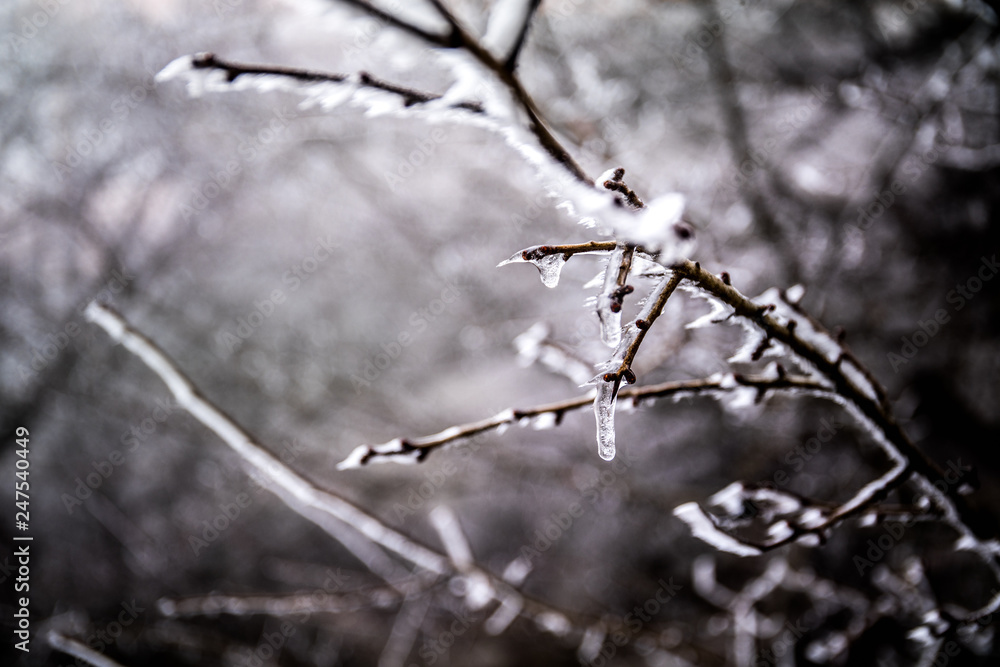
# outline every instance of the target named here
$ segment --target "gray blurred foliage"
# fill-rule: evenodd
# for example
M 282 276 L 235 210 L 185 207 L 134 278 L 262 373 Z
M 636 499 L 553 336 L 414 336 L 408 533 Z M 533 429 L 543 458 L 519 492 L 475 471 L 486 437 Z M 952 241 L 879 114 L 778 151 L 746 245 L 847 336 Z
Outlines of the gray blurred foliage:
M 715 553 L 670 513 L 681 502 L 702 501 L 734 480 L 767 481 L 784 470 L 790 491 L 838 502 L 876 475 L 886 463 L 868 438 L 831 404 L 790 396 L 742 414 L 708 399 L 665 401 L 618 416 L 620 476 L 595 455 L 593 417 L 581 410 L 550 431 L 515 427 L 433 455 L 424 464 L 337 471 L 336 464 L 358 445 L 422 435 L 499 412 L 575 396 L 584 391 L 540 366 L 519 366 L 512 340 L 540 320 L 591 364 L 603 359 L 594 312 L 583 305 L 599 261 L 574 257 L 556 290 L 546 290 L 530 266 L 495 268 L 498 261 L 531 244 L 585 242 L 594 236 L 555 207 L 536 171 L 496 133 L 461 125 L 365 114 L 353 107 L 301 109 L 294 93 L 241 91 L 191 98 L 177 81 L 154 85 L 151 76 L 179 55 L 210 51 L 232 60 L 342 73 L 361 71 L 416 89 L 443 92 L 450 80 L 430 48 L 359 13 L 329 12 L 338 3 L 238 0 L 7 2 L 0 11 L 0 271 L 0 390 L 5 498 L 10 506 L 14 427 L 31 430 L 32 654 L 9 651 L 17 665 L 65 665 L 73 659 L 46 646 L 42 633 L 54 627 L 125 665 L 244 665 L 285 620 L 271 615 L 166 617 L 156 601 L 209 594 L 278 595 L 326 588 L 338 593 L 380 585 L 364 566 L 327 535 L 251 484 L 236 456 L 182 410 L 172 409 L 162 382 L 81 315 L 87 301 L 104 298 L 168 352 L 207 396 L 303 476 L 346 497 L 424 544 L 440 545 L 427 514 L 437 504 L 455 509 L 479 564 L 499 574 L 552 518 L 579 501 L 586 510 L 534 563 L 523 590 L 558 608 L 595 618 L 622 618 L 672 578 L 681 589 L 642 629 L 660 639 L 618 646 L 610 664 L 730 664 L 735 625 L 748 621 L 702 588 L 714 558 L 721 585 L 733 590 L 781 566 L 796 572 L 750 610 L 765 620 L 750 664 L 917 665 L 918 651 L 906 637 L 926 600 L 978 607 L 999 582 L 934 523 L 911 528 L 877 565 L 860 575 L 853 561 L 884 529 L 848 521 L 822 547 L 794 546 L 751 560 Z M 887 387 L 903 426 L 932 459 L 974 465 L 983 523 L 995 524 L 1000 354 L 997 282 L 988 281 L 960 310 L 946 298 L 1000 248 L 997 220 L 1000 153 L 997 29 L 960 2 L 692 2 L 545 0 L 536 17 L 517 71 L 547 118 L 589 174 L 621 165 L 641 197 L 681 191 L 701 245 L 695 258 L 749 295 L 802 283 L 805 308 L 830 327 L 842 326 L 853 349 Z M 444 583 L 404 603 L 298 618 L 274 665 L 433 664 L 459 665 L 578 664 L 577 645 L 520 620 L 493 638 Z M 646 342 L 635 366 L 641 383 L 697 378 L 722 370 L 740 342 L 737 327 L 684 330 L 706 305 L 678 295 Z M 889 358 L 940 308 L 951 317 L 915 356 L 894 368 Z M 196 555 L 190 541 L 242 493 L 251 500 L 229 527 Z M 798 471 L 787 456 L 819 431 L 823 419 L 847 423 Z M 989 645 L 962 645 L 949 664 L 993 664 L 1000 652 Z M 858 214 L 897 182 L 903 188 L 887 211 L 860 230 Z M 144 609 L 114 642 L 94 640 L 132 602 Z M 491 2 L 449 3 L 474 30 L 482 30 Z M 403 333 L 411 342 L 365 384 L 356 381 Z M 409 654 L 386 657 L 386 642 L 409 623 L 416 634 Z M 68 501 L 91 474 L 110 471 L 81 503 Z M 452 646 L 439 652 L 426 649 L 467 616 Z M 232 338 L 255 311 L 268 315 L 236 346 Z M 13 524 L 3 522 L 0 562 L 11 561 Z M 431 497 L 403 516 L 398 508 L 429 483 Z M 12 584 L 5 573 L 3 625 L 11 632 Z M 428 311 L 449 287 L 458 296 L 438 314 Z M 319 246 L 336 248 L 330 259 L 311 263 Z M 405 169 L 415 150 L 425 152 L 421 165 Z

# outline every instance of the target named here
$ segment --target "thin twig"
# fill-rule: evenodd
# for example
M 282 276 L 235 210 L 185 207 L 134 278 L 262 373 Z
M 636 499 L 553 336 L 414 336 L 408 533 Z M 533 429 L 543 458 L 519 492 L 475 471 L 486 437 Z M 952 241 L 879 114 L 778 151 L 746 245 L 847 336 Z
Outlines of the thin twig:
M 190 380 L 184 375 L 156 344 L 128 324 L 116 311 L 93 301 L 85 312 L 86 317 L 100 326 L 116 341 L 138 357 L 163 380 L 179 405 L 211 430 L 239 455 L 251 471 L 259 475 L 262 482 L 292 509 L 315 522 L 313 517 L 316 510 L 337 519 L 375 543 L 384 547 L 426 570 L 436 574 L 448 574 L 452 568 L 445 557 L 394 530 L 348 501 L 330 492 L 317 488 L 294 472 L 259 444 L 239 425 L 201 395 Z M 331 530 L 329 523 L 319 524 L 336 539 L 343 542 L 342 531 Z
M 515 70 L 520 53 L 526 41 L 527 36 L 537 10 L 541 3 L 541 0 L 531 0 L 528 7 L 519 32 L 511 49 L 504 62 L 504 66 L 506 70 L 512 72 Z
M 455 34 L 442 35 L 429 32 L 396 16 L 376 7 L 366 0 L 340 0 L 343 2 L 367 13 L 377 19 L 418 37 L 432 44 L 447 48 L 453 48 L 459 46 Z
M 502 427 L 545 415 L 552 415 L 557 426 L 566 413 L 593 405 L 593 395 L 588 395 L 524 409 L 509 409 L 487 419 L 451 427 L 435 434 L 417 438 L 398 438 L 382 445 L 362 445 L 339 465 L 345 468 L 365 465 L 381 458 L 416 455 L 422 461 L 434 450 Z M 757 388 L 759 392 L 791 390 L 804 391 L 834 399 L 828 387 L 804 377 L 790 376 L 771 378 L 755 376 L 735 376 L 736 382 L 731 384 L 722 377 L 668 382 L 640 387 L 630 387 L 619 391 L 618 400 L 632 399 L 633 408 L 645 401 L 659 398 L 733 391 L 740 386 Z
M 679 274 L 675 273 L 662 280 L 656 291 L 648 297 L 654 303 L 645 318 L 635 320 L 634 324 L 638 330 L 628 347 L 621 363 L 618 369 L 610 372 L 617 378 L 624 378 L 630 383 L 635 381 L 635 376 L 631 366 L 645 337 L 646 333 L 661 314 L 668 300 L 683 279 Z M 609 381 L 607 374 L 604 381 Z
M 964 497 L 945 482 L 943 470 L 916 446 L 902 430 L 890 412 L 885 411 L 878 399 L 870 397 L 847 376 L 837 359 L 832 360 L 811 343 L 797 335 L 793 324 L 783 325 L 769 315 L 773 306 L 756 304 L 730 285 L 725 284 L 722 279 L 703 269 L 699 264 L 686 260 L 669 267 L 678 275 L 688 280 L 733 308 L 736 315 L 753 321 L 769 338 L 780 341 L 799 357 L 813 366 L 834 385 L 835 392 L 857 409 L 911 465 L 914 471 L 928 479 L 933 484 L 941 481 L 948 496 L 955 505 L 967 526 L 975 526 L 970 509 Z M 830 333 L 820 330 L 826 335 L 833 339 Z
M 570 172 L 573 177 L 581 182 L 592 185 L 592 181 L 565 148 L 552 133 L 542 119 L 542 115 L 533 99 L 524 88 L 514 72 L 506 67 L 505 63 L 499 61 L 472 35 L 440 0 L 431 0 L 434 6 L 451 27 L 451 32 L 447 37 L 435 36 L 438 41 L 427 39 L 433 43 L 451 48 L 462 48 L 495 74 L 500 81 L 508 88 L 527 115 L 530 129 L 546 152 Z M 351 4 L 365 9 L 374 15 L 377 10 L 382 15 L 386 14 L 363 0 L 343 0 Z

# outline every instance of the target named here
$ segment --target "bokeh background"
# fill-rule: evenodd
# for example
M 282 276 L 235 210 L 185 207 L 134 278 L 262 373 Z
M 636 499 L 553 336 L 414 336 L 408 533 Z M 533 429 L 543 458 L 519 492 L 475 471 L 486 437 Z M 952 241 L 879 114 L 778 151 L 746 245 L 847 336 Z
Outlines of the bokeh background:
M 236 455 L 174 404 L 160 380 L 81 315 L 92 298 L 110 303 L 169 353 L 207 396 L 296 470 L 426 544 L 441 545 L 427 517 L 437 504 L 453 508 L 480 564 L 500 574 L 551 520 L 577 502 L 585 511 L 534 559 L 523 590 L 559 608 L 590 618 L 622 618 L 670 580 L 680 588 L 608 664 L 736 664 L 736 625 L 754 618 L 753 664 L 917 665 L 918 650 L 905 636 L 929 602 L 979 606 L 998 584 L 973 556 L 953 550 L 953 533 L 930 522 L 910 529 L 868 569 L 856 566 L 885 528 L 848 522 L 821 547 L 794 546 L 755 560 L 717 554 L 671 514 L 675 505 L 705 499 L 734 480 L 765 481 L 784 470 L 790 491 L 833 502 L 844 499 L 887 466 L 878 448 L 835 405 L 793 396 L 746 410 L 703 399 L 658 403 L 618 416 L 619 469 L 597 458 L 592 415 L 580 410 L 554 429 L 513 428 L 431 456 L 425 464 L 338 471 L 335 465 L 358 445 L 426 434 L 501 411 L 580 395 L 576 382 L 520 359 L 513 340 L 538 322 L 588 365 L 606 358 L 585 284 L 602 268 L 593 256 L 569 261 L 558 288 L 546 290 L 530 265 L 495 266 L 521 247 L 595 239 L 548 196 L 545 179 L 494 131 L 425 117 L 368 116 L 358 107 L 300 108 L 301 95 L 250 90 L 189 96 L 182 82 L 154 83 L 153 75 L 180 55 L 209 51 L 227 59 L 344 73 L 367 71 L 388 81 L 443 93 L 453 76 L 428 45 L 335 2 L 37 0 L 5 3 L 0 12 L 0 456 L 7 520 L 0 524 L 4 644 L 11 665 L 67 665 L 74 660 L 45 644 L 48 628 L 78 639 L 124 665 L 462 665 L 579 664 L 579 635 L 558 638 L 521 619 L 494 637 L 445 582 L 408 601 L 297 617 L 279 652 L 259 650 L 289 620 L 276 613 L 171 615 L 156 601 L 212 594 L 278 596 L 301 591 L 357 592 L 381 583 L 337 542 L 250 482 Z M 984 523 L 995 523 L 1000 423 L 1000 279 L 972 282 L 999 250 L 1000 142 L 997 31 L 989 6 L 957 2 L 803 1 L 693 2 L 544 0 L 518 66 L 525 86 L 588 174 L 623 165 L 629 184 L 644 198 L 681 191 L 700 243 L 695 258 L 749 295 L 802 283 L 805 308 L 831 328 L 841 326 L 857 356 L 885 383 L 903 427 L 934 460 L 971 466 Z M 678 293 L 644 345 L 635 366 L 642 383 L 703 377 L 722 370 L 741 342 L 739 327 L 683 328 L 707 309 L 704 302 Z M 15 427 L 31 432 L 31 654 L 12 650 Z M 205 547 L 191 542 L 241 494 L 251 502 Z M 993 664 L 1000 652 L 987 641 L 962 644 L 948 664 Z M 486 24 L 491 2 L 454 0 L 448 4 L 477 32 Z M 810 459 L 789 459 L 827 420 L 843 424 Z M 948 319 L 905 358 L 904 347 L 940 309 Z M 403 333 L 410 337 L 387 366 L 379 359 Z M 123 614 L 131 620 L 110 642 L 100 639 Z M 755 583 L 759 600 L 724 594 Z M 420 17 L 428 10 L 415 1 L 400 7 Z M 463 631 L 438 648 L 457 618 Z

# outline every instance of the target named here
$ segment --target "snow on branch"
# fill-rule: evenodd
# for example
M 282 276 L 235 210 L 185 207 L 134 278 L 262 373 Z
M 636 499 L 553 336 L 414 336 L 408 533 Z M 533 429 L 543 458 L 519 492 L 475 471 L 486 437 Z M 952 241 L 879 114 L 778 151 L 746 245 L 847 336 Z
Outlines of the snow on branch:
M 157 75 L 157 81 L 165 81 L 180 77 L 187 79 L 190 94 L 197 96 L 206 91 L 220 91 L 230 89 L 254 88 L 262 91 L 278 89 L 310 95 L 309 99 L 318 101 L 324 109 L 330 109 L 344 102 L 350 102 L 371 109 L 376 107 L 371 97 L 358 95 L 363 91 L 372 91 L 394 100 L 405 109 L 433 103 L 443 99 L 443 95 L 416 90 L 384 81 L 364 72 L 351 75 L 335 73 L 326 73 L 286 67 L 238 63 L 221 59 L 210 52 L 176 58 Z M 446 108 L 480 114 L 485 111 L 479 101 L 452 101 Z

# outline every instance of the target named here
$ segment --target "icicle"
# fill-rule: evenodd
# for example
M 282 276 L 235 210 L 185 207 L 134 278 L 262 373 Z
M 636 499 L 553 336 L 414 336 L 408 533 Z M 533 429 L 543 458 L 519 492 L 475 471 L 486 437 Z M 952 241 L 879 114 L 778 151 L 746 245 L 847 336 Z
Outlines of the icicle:
M 603 288 L 597 299 L 597 312 L 601 325 L 601 336 L 602 342 L 610 347 L 617 347 L 621 337 L 621 296 L 618 292 L 618 276 L 625 252 L 625 246 L 618 246 L 609 256 L 608 263 L 604 276 Z
M 527 262 L 534 264 L 539 271 L 542 283 L 548 288 L 555 288 L 558 284 L 562 268 L 566 262 L 565 256 L 561 253 L 549 254 L 538 256 L 537 247 L 520 251 L 496 266 L 501 267 L 512 263 Z
M 614 459 L 616 453 L 614 416 L 617 391 L 616 382 L 608 382 L 602 381 L 597 383 L 597 394 L 595 400 L 594 407 L 597 425 L 597 437 L 599 448 L 599 454 L 602 459 L 609 461 Z

